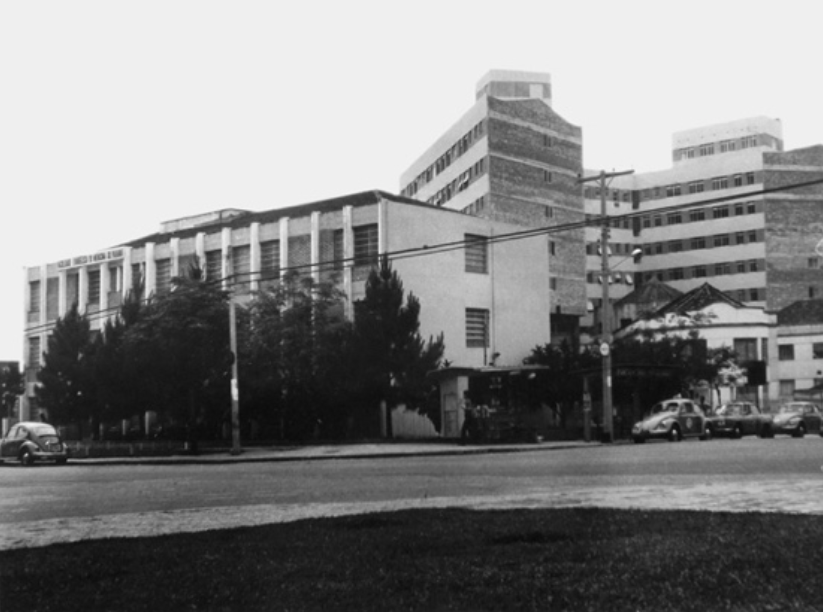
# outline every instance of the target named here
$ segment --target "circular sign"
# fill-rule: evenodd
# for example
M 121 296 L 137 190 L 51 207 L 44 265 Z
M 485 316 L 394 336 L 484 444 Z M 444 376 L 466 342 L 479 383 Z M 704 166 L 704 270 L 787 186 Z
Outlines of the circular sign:
M 600 352 L 603 357 L 605 357 L 609 355 L 610 351 L 610 347 L 608 343 L 606 342 L 602 342 L 600 346 Z

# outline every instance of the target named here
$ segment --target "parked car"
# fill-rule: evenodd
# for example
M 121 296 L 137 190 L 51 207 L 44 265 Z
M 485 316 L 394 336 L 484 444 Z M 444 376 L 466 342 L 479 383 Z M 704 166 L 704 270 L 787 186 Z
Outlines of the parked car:
M 778 434 L 789 434 L 795 437 L 802 437 L 808 432 L 813 432 L 823 434 L 821 430 L 821 421 L 823 421 L 823 415 L 819 406 L 810 402 L 797 401 L 783 404 L 773 416 L 764 435 L 771 436 Z
M 633 425 L 632 436 L 635 443 L 641 443 L 651 438 L 660 438 L 672 441 L 679 441 L 687 437 L 696 437 L 702 440 L 707 439 L 706 418 L 699 406 L 690 399 L 680 398 L 672 398 L 655 404 L 642 420 Z
M 707 417 L 707 433 L 712 436 L 727 436 L 735 438 L 740 438 L 746 435 L 756 435 L 763 437 L 767 434 L 771 421 L 771 416 L 764 413 L 753 403 L 745 401 L 734 401 L 721 405 L 711 416 Z
M 58 463 L 66 463 L 68 456 L 67 447 L 62 441 L 56 429 L 50 424 L 39 422 L 21 422 L 12 426 L 5 437 L 0 442 L 0 457 L 4 460 L 11 458 L 19 460 L 22 465 L 30 465 L 39 460 L 54 461 Z

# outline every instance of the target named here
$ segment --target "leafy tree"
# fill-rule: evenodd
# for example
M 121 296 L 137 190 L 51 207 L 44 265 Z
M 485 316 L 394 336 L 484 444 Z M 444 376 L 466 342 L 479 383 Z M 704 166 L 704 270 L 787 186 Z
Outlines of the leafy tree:
M 399 403 L 405 403 L 410 407 L 422 406 L 434 386 L 426 379 L 426 372 L 439 368 L 444 350 L 443 334 L 424 342 L 419 332 L 420 301 L 410 292 L 404 302 L 405 293 L 399 276 L 390 266 L 388 258 L 383 256 L 379 268 L 372 269 L 366 283 L 364 299 L 356 304 L 354 345 L 359 356 L 361 390 L 365 406 L 374 406 L 384 399 L 387 404 L 387 410 Z M 390 426 L 390 411 L 386 418 Z
M 187 276 L 173 278 L 171 291 L 154 297 L 146 304 L 139 318 L 124 334 L 126 364 L 141 380 L 152 404 L 145 406 L 164 413 L 177 423 L 185 423 L 188 443 L 192 452 L 198 452 L 199 429 L 204 428 L 216 434 L 225 419 L 229 405 L 230 365 L 228 306 L 229 295 L 219 287 L 203 280 L 202 270 L 195 265 Z
M 547 344 L 533 348 L 531 355 L 524 360 L 526 364 L 547 366 L 549 369 L 548 376 L 539 378 L 543 383 L 542 393 L 550 400 L 549 406 L 559 417 L 561 426 L 565 427 L 567 420 L 582 397 L 583 389 L 582 377 L 585 371 L 594 369 L 600 362 L 600 358 L 589 351 L 580 352 L 575 350 L 565 339 L 560 345 Z
M 17 366 L 0 369 L 0 406 L 2 409 L 2 416 L 9 419 L 20 395 L 24 393 L 24 384 L 23 377 L 18 367 Z
M 89 322 L 85 316 L 79 314 L 76 302 L 65 316 L 58 319 L 52 334 L 48 340 L 48 349 L 44 356 L 44 364 L 38 375 L 41 384 L 36 391 L 39 404 L 48 409 L 51 421 L 61 424 L 77 423 L 82 429 L 83 421 L 100 416 L 95 412 L 93 378 L 91 373 L 93 346 L 91 338 Z
M 316 434 L 331 437 L 342 435 L 346 431 L 347 387 L 353 374 L 350 356 L 351 325 L 344 319 L 342 306 L 343 294 L 330 283 L 316 283 L 310 278 L 291 273 L 274 287 L 260 292 L 249 305 L 247 313 L 243 318 L 247 323 L 241 326 L 240 376 L 242 413 L 253 419 L 265 429 L 285 438 L 305 438 Z

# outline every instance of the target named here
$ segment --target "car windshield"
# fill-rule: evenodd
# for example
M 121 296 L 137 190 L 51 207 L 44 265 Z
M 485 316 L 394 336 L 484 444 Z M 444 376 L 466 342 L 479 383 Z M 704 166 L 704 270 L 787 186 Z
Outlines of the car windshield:
M 739 415 L 741 410 L 740 405 L 734 404 L 727 404 L 719 408 L 716 413 L 719 416 L 726 416 Z
M 45 425 L 37 425 L 29 427 L 32 432 L 39 437 L 48 436 L 56 436 L 57 434 L 56 430 L 50 425 L 43 424 Z
M 650 415 L 654 415 L 671 412 L 676 412 L 678 408 L 678 404 L 675 402 L 660 402 L 652 407 L 649 413 Z
M 784 414 L 788 413 L 803 412 L 804 408 L 804 404 L 791 403 L 793 404 L 787 404 L 781 405 L 778 412 Z

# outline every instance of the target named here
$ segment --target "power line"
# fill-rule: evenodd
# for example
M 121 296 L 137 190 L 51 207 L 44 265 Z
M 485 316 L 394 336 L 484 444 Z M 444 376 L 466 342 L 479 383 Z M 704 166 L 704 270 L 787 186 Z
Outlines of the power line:
M 599 226 L 604 223 L 647 216 L 651 214 L 662 214 L 711 206 L 716 204 L 823 184 L 823 178 L 808 181 L 731 195 L 693 201 L 686 203 L 657 208 L 652 211 L 633 211 L 629 213 L 608 216 L 605 220 L 600 217 L 586 219 L 581 221 L 527 229 L 485 237 L 483 243 L 490 244 L 505 242 Z M 346 264 L 358 265 L 362 258 L 356 257 L 340 258 L 316 263 L 302 264 L 280 267 L 268 274 L 259 271 L 253 272 L 234 273 L 222 278 L 203 281 L 206 285 L 221 285 L 230 288 L 255 282 L 277 281 L 281 279 L 284 273 L 306 270 L 316 270 L 320 272 L 331 270 L 336 271 L 342 270 Z M 478 242 L 477 237 L 391 251 L 379 255 L 385 255 L 391 261 L 444 253 L 463 249 L 468 245 Z M 85 315 L 89 322 L 106 319 L 120 311 L 121 304 Z M 40 333 L 54 329 L 56 320 L 25 329 L 25 334 Z M 142 303 L 147 303 L 159 294 L 155 293 L 142 299 Z M 237 280 L 241 277 L 248 277 L 248 280 Z

